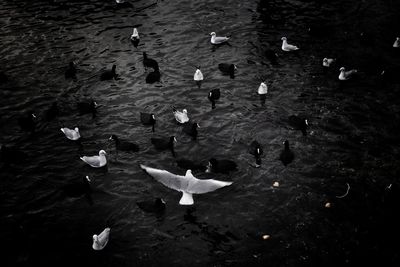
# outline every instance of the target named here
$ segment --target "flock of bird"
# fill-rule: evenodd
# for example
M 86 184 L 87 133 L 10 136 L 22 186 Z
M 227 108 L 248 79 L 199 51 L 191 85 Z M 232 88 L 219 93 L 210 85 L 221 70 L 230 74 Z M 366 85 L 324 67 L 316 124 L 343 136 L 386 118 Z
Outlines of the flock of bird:
M 163 170 L 150 167 L 140 164 L 140 166 L 146 173 L 165 186 L 182 193 L 179 205 L 194 205 L 193 194 L 203 194 L 232 184 L 232 182 L 222 181 L 211 179 L 197 179 L 191 171 L 196 171 L 228 174 L 238 169 L 236 164 L 233 160 L 211 158 L 207 166 L 185 159 L 180 159 L 176 161 L 179 167 L 187 170 L 185 175 L 179 175 Z M 198 133 L 199 123 L 191 122 L 186 109 L 178 110 L 173 107 L 172 114 L 177 122 L 183 126 L 182 131 L 196 140 Z M 153 71 L 147 74 L 146 83 L 160 82 L 161 75 L 159 65 L 156 60 L 149 58 L 147 54 L 143 51 L 143 63 L 145 70 L 152 67 Z M 150 139 L 153 146 L 159 151 L 170 150 L 173 157 L 177 157 L 174 150 L 175 135 L 164 138 L 158 138 L 154 137 Z M 107 165 L 107 152 L 101 149 L 97 155 L 79 157 L 82 161 L 94 168 L 100 168 Z M 22 152 L 15 148 L 1 145 L 1 158 L 6 162 L 18 161 L 24 156 Z M 114 142 L 116 150 L 135 152 L 139 151 L 139 146 L 129 141 L 120 139 L 117 135 L 113 134 L 109 139 Z M 35 114 L 31 113 L 19 118 L 18 123 L 22 131 L 35 132 L 37 118 Z M 164 211 L 165 201 L 160 198 L 150 202 L 146 201 L 136 203 L 143 211 L 155 212 Z M 308 120 L 292 114 L 288 119 L 288 124 L 293 128 L 301 131 L 303 135 L 307 136 Z M 106 228 L 98 235 L 93 235 L 93 250 L 102 250 L 108 242 L 111 228 Z M 77 107 L 79 114 L 90 114 L 94 117 L 99 106 L 94 100 L 88 102 L 78 102 Z M 255 157 L 255 167 L 260 167 L 263 149 L 260 143 L 255 140 L 249 146 L 248 152 Z M 289 141 L 285 139 L 283 148 L 279 157 L 285 167 L 294 160 L 294 154 L 290 148 Z M 72 129 L 65 127 L 60 129 L 67 139 L 78 142 L 81 137 L 78 126 Z M 155 132 L 156 118 L 154 114 L 141 112 L 140 117 L 141 124 L 152 126 L 152 132 Z M 220 71 L 229 75 L 233 80 L 237 68 L 236 64 L 222 63 L 218 65 Z M 216 101 L 222 96 L 219 88 L 208 91 L 208 97 L 212 109 L 216 109 Z M 217 36 L 215 32 L 211 32 L 211 44 L 217 46 L 225 44 L 230 40 L 230 36 Z M 116 64 L 110 69 L 100 74 L 100 81 L 117 79 Z M 356 69 L 346 71 L 345 67 L 341 67 L 338 79 L 342 81 L 347 80 L 357 73 Z M 75 62 L 70 62 L 65 74 L 66 79 L 76 79 L 77 68 Z M 269 90 L 265 81 L 259 85 L 257 92 L 260 98 L 263 105 Z M 57 116 L 60 112 L 57 103 L 53 104 L 45 114 L 45 119 L 50 120 Z M 298 51 L 299 47 L 289 44 L 286 37 L 281 37 L 282 43 L 281 49 L 286 52 Z M 204 78 L 199 65 L 194 73 L 193 80 L 200 89 Z M 139 45 L 140 39 L 138 29 L 134 28 L 130 39 L 135 48 Z M 87 175 L 83 180 L 83 187 L 77 187 L 83 192 L 89 189 L 90 179 Z M 324 58 L 321 65 L 328 69 L 336 60 L 331 58 Z M 63 191 L 72 191 L 71 195 L 76 193 L 76 187 L 70 186 Z M 400 40 L 398 36 L 392 46 L 396 48 L 400 47 Z M 5 82 L 8 78 L 4 73 L 0 73 L 1 82 Z M 121 0 L 116 0 L 117 4 L 128 3 Z

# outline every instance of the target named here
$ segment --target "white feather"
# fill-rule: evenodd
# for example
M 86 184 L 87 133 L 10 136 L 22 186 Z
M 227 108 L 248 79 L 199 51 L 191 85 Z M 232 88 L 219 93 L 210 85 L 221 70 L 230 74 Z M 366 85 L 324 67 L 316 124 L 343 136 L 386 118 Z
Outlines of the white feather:
M 110 228 L 106 228 L 98 235 L 93 235 L 93 243 L 92 248 L 95 250 L 102 250 L 107 244 L 109 240 Z
M 81 137 L 79 131 L 80 130 L 76 127 L 75 129 L 70 129 L 65 127 L 60 129 L 69 140 L 77 140 Z
M 184 123 L 189 121 L 189 118 L 187 114 L 187 110 L 185 109 L 183 109 L 182 112 L 177 110 L 173 111 L 174 116 L 177 122 L 178 121 L 180 123 Z

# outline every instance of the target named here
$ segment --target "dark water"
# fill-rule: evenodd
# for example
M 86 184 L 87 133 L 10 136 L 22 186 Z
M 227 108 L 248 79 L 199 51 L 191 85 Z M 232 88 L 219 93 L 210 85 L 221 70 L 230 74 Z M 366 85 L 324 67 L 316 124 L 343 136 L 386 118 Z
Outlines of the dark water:
M 113 1 L 4 1 L 0 3 L 1 69 L 9 78 L 0 87 L 0 143 L 19 147 L 29 158 L 16 164 L 1 163 L 0 218 L 3 266 L 171 266 L 348 266 L 363 265 L 399 266 L 400 258 L 398 219 L 399 187 L 399 83 L 400 51 L 391 48 L 398 31 L 400 6 L 399 1 L 236 1 L 134 1 L 131 9 L 115 9 Z M 205 195 L 196 195 L 194 209 L 178 205 L 180 193 L 167 189 L 140 170 L 139 163 L 180 173 L 170 153 L 159 153 L 150 145 L 151 128 L 142 126 L 138 118 L 141 111 L 154 112 L 158 118 L 155 135 L 177 135 L 177 157 L 206 162 L 212 156 L 234 159 L 240 170 L 228 176 L 214 175 L 217 179 L 234 181 L 233 185 Z M 92 180 L 92 204 L 85 198 L 61 198 L 60 188 L 88 174 Z M 201 124 L 198 141 L 192 141 L 173 120 L 171 106 L 188 109 L 190 117 Z M 143 50 L 160 63 L 162 83 L 151 85 L 145 83 L 146 74 L 141 61 Z M 165 214 L 158 217 L 139 210 L 135 202 L 161 196 L 168 202 Z M 142 150 L 137 153 L 116 152 L 106 139 L 113 133 L 136 142 Z M 92 169 L 79 160 L 79 156 L 95 154 L 101 149 L 107 150 L 109 163 L 106 170 Z M 31 135 L 18 129 L 17 118 L 29 110 L 38 114 L 38 129 Z M 306 116 L 310 122 L 309 135 L 305 137 L 288 127 L 287 117 L 294 114 Z M 77 115 L 76 102 L 92 98 L 100 104 L 97 117 Z M 265 153 L 259 170 L 252 167 L 253 160 L 246 147 L 255 139 L 263 144 Z M 110 241 L 103 251 L 92 251 L 92 236 L 106 227 L 111 227 Z M 82 146 L 67 141 L 58 129 L 62 125 L 81 128 Z M 286 169 L 278 159 L 285 138 L 290 141 L 296 158 Z M 359 76 L 343 84 L 336 80 L 341 66 L 359 69 Z M 212 48 L 209 34 L 212 30 L 219 35 L 232 34 L 230 45 Z M 217 66 L 223 62 L 238 64 L 236 79 L 221 75 Z M 99 74 L 116 63 L 120 80 L 99 82 Z M 49 123 L 43 119 L 44 113 L 56 100 L 63 114 Z M 270 88 L 265 105 L 261 106 L 256 92 L 260 82 L 266 79 Z M 78 62 L 77 81 L 65 80 L 64 71 L 71 60 Z M 280 48 L 282 35 L 301 48 L 297 53 L 284 53 Z M 222 96 L 213 111 L 207 97 L 208 90 L 220 87 Z M 193 82 L 194 65 L 201 65 L 205 80 L 200 90 Z M 138 48 L 134 48 L 128 39 L 134 26 L 142 37 Z M 324 57 L 337 58 L 337 63 L 327 71 L 322 70 L 321 63 Z M 272 64 L 265 54 L 268 49 L 278 53 L 277 64 Z M 349 195 L 337 198 L 346 192 L 346 182 L 350 185 Z M 265 234 L 271 235 L 267 241 L 260 238 Z M 281 187 L 271 187 L 276 180 Z M 389 75 L 380 76 L 383 69 Z M 324 208 L 329 201 L 332 208 Z

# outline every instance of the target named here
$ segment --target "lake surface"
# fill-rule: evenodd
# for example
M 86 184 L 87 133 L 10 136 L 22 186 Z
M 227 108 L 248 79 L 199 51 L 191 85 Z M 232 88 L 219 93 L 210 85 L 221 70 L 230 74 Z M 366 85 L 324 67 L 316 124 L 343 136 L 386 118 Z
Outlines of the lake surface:
M 0 144 L 17 147 L 28 157 L 14 163 L 0 163 L 0 237 L 2 244 L 2 266 L 251 266 L 400 266 L 398 205 L 399 199 L 400 49 L 391 47 L 399 31 L 400 2 L 387 0 L 337 1 L 132 1 L 132 8 L 117 8 L 112 1 L 4 1 L 0 2 L 1 70 L 9 79 L 0 85 Z M 179 206 L 180 193 L 167 188 L 140 170 L 139 163 L 184 175 L 185 170 L 178 168 L 170 152 L 158 152 L 151 146 L 150 137 L 176 135 L 176 156 L 205 163 L 212 157 L 235 160 L 239 170 L 228 175 L 195 173 L 196 177 L 233 181 L 232 185 L 204 195 L 194 195 L 194 207 Z M 192 141 L 174 120 L 171 106 L 187 109 L 191 120 L 200 123 L 198 140 Z M 64 197 L 61 189 L 86 175 L 92 178 L 90 200 L 86 197 Z M 144 51 L 160 64 L 161 83 L 147 84 L 141 55 Z M 135 202 L 161 197 L 167 202 L 165 213 L 159 216 L 143 212 Z M 108 139 L 112 133 L 139 144 L 141 150 L 136 153 L 117 152 Z M 78 158 L 83 155 L 96 155 L 101 148 L 107 151 L 108 164 L 106 169 L 91 169 Z M 33 134 L 21 131 L 16 119 L 29 111 L 37 114 L 37 128 Z M 289 115 L 305 116 L 310 124 L 307 137 L 288 126 Z M 75 103 L 92 98 L 99 104 L 96 117 L 78 114 Z M 111 228 L 110 240 L 102 251 L 92 250 L 92 235 L 100 233 L 106 226 Z M 248 145 L 256 139 L 264 148 L 261 168 L 253 168 L 254 157 L 248 153 Z M 286 167 L 279 160 L 283 140 L 289 140 L 296 159 Z M 78 126 L 82 136 L 81 145 L 67 140 L 60 131 L 61 126 L 72 128 Z M 139 112 L 153 112 L 157 117 L 156 132 L 140 123 Z M 218 71 L 218 63 L 234 63 L 238 68 L 234 80 Z M 231 35 L 229 45 L 212 47 L 209 34 L 213 30 L 218 36 Z M 358 70 L 357 76 L 347 82 L 338 82 L 340 66 Z M 55 100 L 62 111 L 59 117 L 49 122 L 44 119 L 45 112 Z M 118 80 L 99 81 L 100 72 L 117 65 Z M 264 79 L 270 88 L 264 106 L 260 104 L 256 89 Z M 281 51 L 281 39 L 284 35 L 301 50 L 292 53 Z M 70 61 L 77 62 L 77 80 L 65 79 L 64 73 Z M 221 88 L 221 97 L 213 110 L 207 96 L 210 89 Z M 196 65 L 200 65 L 205 79 L 200 89 L 192 80 Z M 140 35 L 139 47 L 135 48 L 129 40 L 133 27 L 137 27 Z M 336 58 L 336 62 L 325 71 L 322 66 L 323 57 Z M 270 61 L 267 50 L 278 54 L 277 62 Z M 279 181 L 280 187 L 271 186 Z

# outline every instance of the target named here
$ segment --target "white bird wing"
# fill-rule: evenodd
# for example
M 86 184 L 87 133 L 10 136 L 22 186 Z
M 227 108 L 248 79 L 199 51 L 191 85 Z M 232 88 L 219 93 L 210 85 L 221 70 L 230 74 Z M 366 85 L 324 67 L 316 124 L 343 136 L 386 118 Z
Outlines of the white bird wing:
M 214 39 L 214 43 L 222 43 L 227 41 L 231 38 L 227 37 L 215 37 Z
M 165 170 L 162 170 L 149 167 L 146 166 L 141 164 L 140 167 L 143 169 L 151 176 L 156 180 L 164 185 L 169 188 L 179 191 L 186 191 L 186 190 L 188 186 L 188 179 L 184 176 L 176 175 L 169 172 Z
M 110 228 L 105 228 L 98 236 L 99 243 L 103 246 L 105 246 L 107 243 L 109 238 Z
M 175 118 L 178 122 L 183 123 L 189 121 L 187 114 L 184 113 L 179 111 L 175 111 L 174 114 Z
M 290 50 L 298 50 L 299 48 L 297 46 L 289 44 L 287 44 L 286 48 Z
M 100 160 L 99 156 L 85 156 L 81 157 L 82 160 L 88 164 L 92 166 L 100 166 Z
M 216 180 L 212 179 L 202 180 L 195 178 L 194 177 L 195 181 L 191 182 L 189 186 L 186 191 L 193 194 L 201 194 L 211 192 L 223 187 L 231 185 L 234 182 L 228 182 Z

